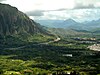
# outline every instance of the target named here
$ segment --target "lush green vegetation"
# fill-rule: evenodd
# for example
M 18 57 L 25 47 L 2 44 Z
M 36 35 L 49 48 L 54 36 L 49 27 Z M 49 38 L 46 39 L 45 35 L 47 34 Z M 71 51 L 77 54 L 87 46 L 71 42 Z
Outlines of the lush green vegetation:
M 51 74 L 56 75 L 57 72 L 62 73 L 62 75 L 67 72 L 71 72 L 73 74 L 71 75 L 75 75 L 74 73 L 75 71 L 76 75 L 99 75 L 100 73 L 100 56 L 99 52 L 89 50 L 87 47 L 90 44 L 82 43 L 80 42 L 70 38 L 62 39 L 61 41 L 57 42 L 53 42 L 49 44 L 41 44 L 41 42 L 40 41 L 44 42 L 49 41 L 54 39 L 52 36 L 51 38 L 48 36 L 39 35 L 35 36 L 34 34 L 34 37 L 36 37 L 41 40 L 38 41 L 39 42 L 33 42 L 21 41 L 21 38 L 19 38 L 19 39 L 11 36 L 7 37 L 6 36 L 4 40 L 2 36 L 0 39 L 1 39 L 0 42 L 0 74 L 3 75 L 46 75 Z M 36 38 L 32 38 L 30 39 L 35 40 L 36 40 Z M 20 47 L 20 46 L 25 46 L 21 48 Z M 44 39 L 42 38 L 47 37 Z M 6 40 L 9 39 L 8 41 Z
M 9 5 L 3 4 L 0 3 L 0 75 L 100 75 L 100 52 L 94 51 L 87 49 L 88 45 L 91 45 L 100 41 L 99 31 L 96 30 L 95 32 L 89 32 L 81 30 L 81 31 L 71 29 L 71 30 L 56 29 L 46 30 L 46 28 L 37 23 L 30 19 L 29 18 L 27 15 L 19 11 L 18 10 L 18 9 Z M 61 35 L 59 36 L 62 39 L 58 41 L 57 42 L 57 37 L 59 37 L 53 34 Z M 96 40 L 90 40 L 91 37 L 96 38 Z M 53 32 L 52 35 L 49 31 Z M 96 32 L 98 32 L 99 33 L 95 35 Z M 85 39 L 85 40 L 83 39 L 84 37 Z

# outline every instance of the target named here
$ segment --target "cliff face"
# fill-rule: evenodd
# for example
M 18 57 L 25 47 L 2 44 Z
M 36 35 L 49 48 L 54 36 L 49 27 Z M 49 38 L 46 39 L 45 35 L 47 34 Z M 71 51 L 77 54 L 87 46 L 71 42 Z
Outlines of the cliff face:
M 31 34 L 32 35 L 40 32 L 41 34 L 42 29 L 39 28 L 37 23 L 30 19 L 29 18 L 27 15 L 20 11 L 16 8 L 6 4 L 1 4 L 0 2 L 0 35 L 14 35 L 19 34 L 17 35 L 24 34 Z

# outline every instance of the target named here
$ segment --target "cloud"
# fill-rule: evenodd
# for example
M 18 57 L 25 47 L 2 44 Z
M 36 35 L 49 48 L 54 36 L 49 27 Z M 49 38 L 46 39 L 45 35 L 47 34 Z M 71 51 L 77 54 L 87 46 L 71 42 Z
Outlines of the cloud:
M 43 11 L 44 12 L 43 10 L 38 10 L 34 11 L 30 11 L 25 13 L 29 16 L 43 16 L 44 15 Z
M 54 11 L 60 11 L 69 10 L 66 8 L 59 8 L 61 9 L 49 10 L 45 10 L 45 12 Z
M 4 3 L 9 4 L 16 7 L 21 11 L 25 12 L 28 16 L 34 19 L 40 20 L 41 18 L 41 20 L 44 19 L 59 19 L 59 20 L 71 18 L 75 20 L 80 21 L 91 20 L 100 18 L 100 0 L 5 0 L 5 1 L 3 0 L 0 0 L 0 2 L 2 1 L 2 3 Z
M 94 4 L 91 4 L 85 5 L 81 3 L 77 3 L 75 7 L 73 8 L 76 9 L 91 9 L 96 8 Z
M 57 12 L 67 10 L 67 9 L 62 8 L 62 9 L 50 10 L 36 10 L 25 12 L 28 16 L 43 16 L 45 12 L 49 13 L 50 12 Z
M 81 22 L 84 21 L 89 21 L 99 19 L 100 17 L 98 16 L 100 16 L 99 12 L 100 14 L 100 9 L 83 9 L 85 10 L 81 9 L 79 10 L 77 9 L 73 11 L 72 9 L 72 13 L 70 10 L 71 13 L 70 14 L 68 13 L 70 16 L 72 18 L 76 20 Z
M 16 7 L 21 11 L 25 12 L 35 10 L 51 10 L 64 9 L 62 8 L 68 9 L 72 9 L 74 6 L 74 0 L 7 0 L 2 3 L 4 3 L 9 4 Z
M 95 6 L 95 7 L 100 8 L 100 2 L 97 2 Z
M 7 0 L 0 0 L 0 2 L 5 1 Z
M 75 5 L 73 9 L 96 9 L 100 8 L 100 0 L 76 0 L 75 3 Z
M 34 20 L 48 20 L 46 19 L 53 20 L 65 20 L 71 18 L 79 22 L 87 21 L 96 20 L 100 18 L 100 14 L 98 13 L 100 13 L 100 9 L 75 9 L 73 10 L 68 10 L 58 11 L 54 11 L 44 12 L 44 15 L 42 16 L 33 16 L 34 18 Z

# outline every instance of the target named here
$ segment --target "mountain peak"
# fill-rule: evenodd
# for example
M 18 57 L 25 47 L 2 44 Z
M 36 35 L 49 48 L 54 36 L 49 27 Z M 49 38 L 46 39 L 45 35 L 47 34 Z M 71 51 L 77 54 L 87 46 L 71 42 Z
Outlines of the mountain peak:
M 77 22 L 72 19 L 68 19 L 63 22 Z

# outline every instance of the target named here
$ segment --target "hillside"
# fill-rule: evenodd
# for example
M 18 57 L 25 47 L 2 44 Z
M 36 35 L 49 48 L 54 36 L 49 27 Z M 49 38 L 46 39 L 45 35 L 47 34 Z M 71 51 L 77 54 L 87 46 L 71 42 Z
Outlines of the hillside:
M 48 41 L 55 38 L 55 36 L 46 30 L 45 27 L 41 26 L 40 24 L 35 22 L 35 21 L 30 19 L 27 15 L 20 11 L 15 7 L 13 7 L 7 4 L 1 4 L 0 2 L 0 49 L 15 47 L 27 46 L 28 44 L 33 43 L 47 42 Z
M 16 35 L 25 34 L 29 34 L 34 35 L 32 34 L 41 33 L 45 34 L 49 33 L 45 31 L 42 26 L 39 26 L 41 25 L 37 23 L 29 18 L 27 15 L 20 11 L 16 8 L 9 5 L 3 4 L 0 3 L 0 35 Z
M 43 36 L 47 36 L 45 38 L 47 39 L 49 35 L 49 38 L 52 34 L 52 36 L 54 35 L 44 29 L 44 27 L 40 25 L 41 24 L 35 22 L 35 21 L 30 19 L 27 15 L 20 11 L 15 7 L 13 7 L 7 4 L 1 4 L 0 2 L 0 36 L 1 36 L 0 38 L 4 37 L 9 36 L 21 39 L 22 40 L 27 40 L 31 41 L 30 40 L 32 41 L 33 39 L 39 37 L 37 38 L 41 37 L 40 38 L 42 37 L 43 39 Z
M 85 36 L 89 35 L 87 36 L 91 35 L 91 32 L 84 30 L 79 30 L 71 29 L 65 28 L 67 29 L 59 28 L 48 28 L 48 31 L 53 32 L 53 33 L 65 38 L 66 37 L 67 39 L 68 35 L 70 37 L 79 37 L 82 36 L 80 37 Z

